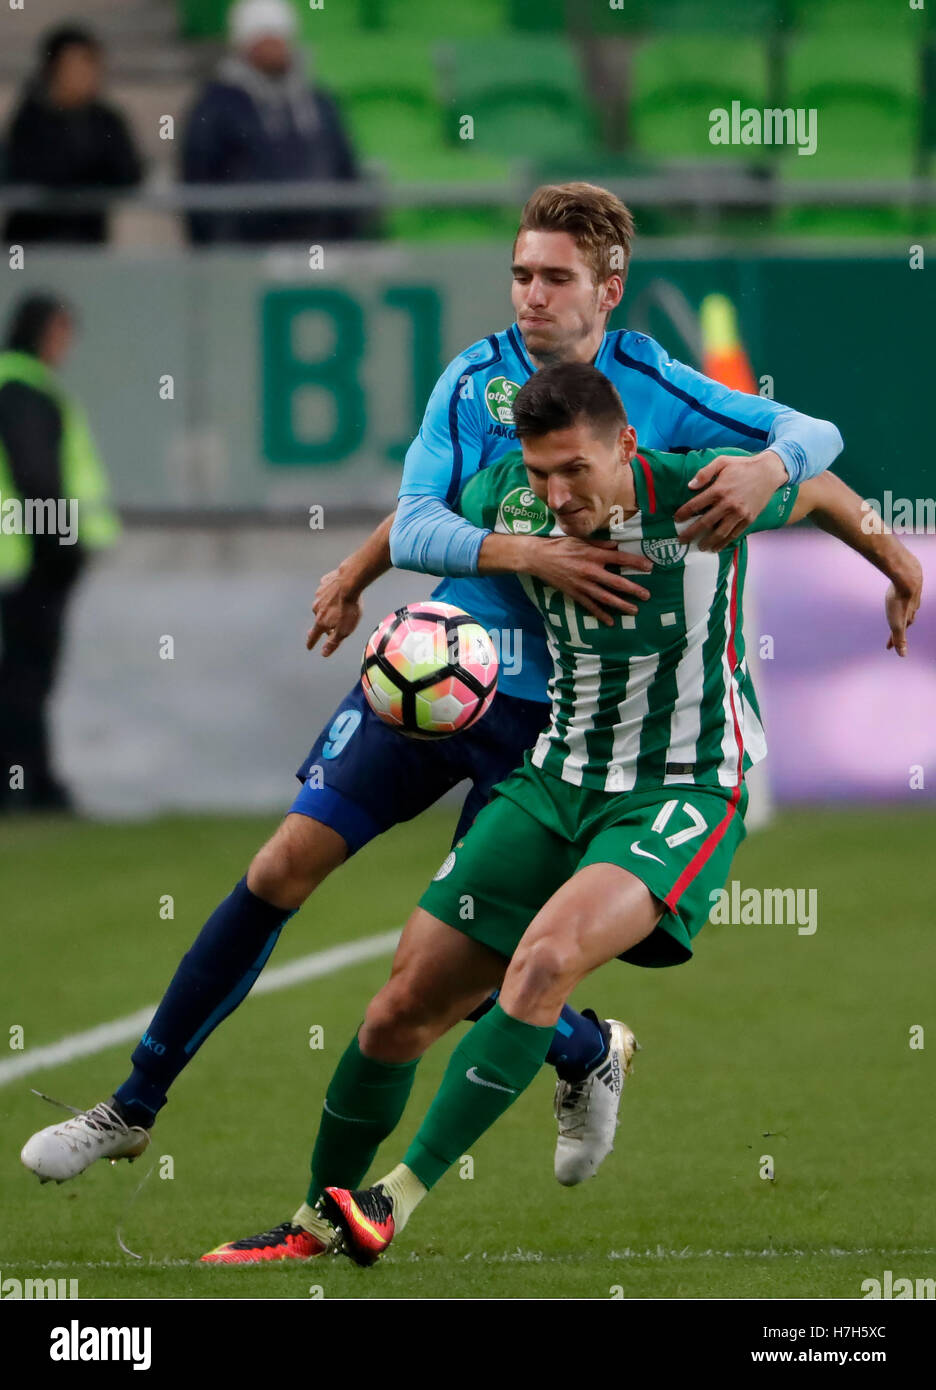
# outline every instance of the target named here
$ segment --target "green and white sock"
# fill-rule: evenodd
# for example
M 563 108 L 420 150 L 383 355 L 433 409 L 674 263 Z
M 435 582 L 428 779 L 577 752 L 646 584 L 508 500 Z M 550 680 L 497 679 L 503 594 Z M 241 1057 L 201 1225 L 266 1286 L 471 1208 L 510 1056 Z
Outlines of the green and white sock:
M 292 1224 L 299 1226 L 320 1240 L 326 1245 L 331 1245 L 337 1234 L 331 1224 L 319 1215 L 317 1211 L 306 1203 L 303 1203 L 292 1218 Z
M 399 1232 L 404 1228 L 416 1206 L 427 1195 L 428 1189 L 405 1164 L 400 1163 L 389 1174 L 378 1180 L 385 1193 L 393 1201 L 393 1208 L 395 1231 Z

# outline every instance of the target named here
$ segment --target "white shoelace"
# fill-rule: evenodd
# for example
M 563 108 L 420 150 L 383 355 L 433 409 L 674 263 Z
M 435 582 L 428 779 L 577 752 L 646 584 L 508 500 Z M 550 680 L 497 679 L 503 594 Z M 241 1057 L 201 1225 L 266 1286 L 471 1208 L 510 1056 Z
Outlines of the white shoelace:
M 560 1127 L 560 1136 L 566 1138 L 578 1138 L 578 1132 L 585 1127 L 593 1077 L 589 1077 L 574 1083 L 560 1081 L 555 1100 L 555 1115 Z
M 89 1148 L 96 1142 L 101 1145 L 112 1133 L 129 1134 L 129 1128 L 115 1111 L 104 1102 L 100 1102 L 89 1111 L 77 1113 L 74 1119 L 65 1122 L 62 1128 L 63 1136 L 67 1131 L 69 1139 L 73 1137 Z

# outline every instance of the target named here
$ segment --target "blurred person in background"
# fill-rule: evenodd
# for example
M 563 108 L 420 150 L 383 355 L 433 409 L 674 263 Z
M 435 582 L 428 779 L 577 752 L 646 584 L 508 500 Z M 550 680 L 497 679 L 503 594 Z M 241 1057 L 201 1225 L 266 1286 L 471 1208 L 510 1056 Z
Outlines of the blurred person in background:
M 358 178 L 357 163 L 334 98 L 310 84 L 305 69 L 305 56 L 293 48 L 297 18 L 288 0 L 239 0 L 229 11 L 228 27 L 231 49 L 198 98 L 187 123 L 182 154 L 184 180 L 189 183 L 346 181 Z M 318 242 L 362 236 L 365 224 L 358 212 L 316 209 L 191 213 L 188 225 L 192 242 Z
M 68 601 L 90 550 L 110 545 L 118 538 L 119 523 L 109 504 L 106 478 L 81 408 L 62 388 L 55 374 L 71 348 L 75 330 L 75 311 L 53 295 L 29 294 L 14 309 L 0 360 L 0 664 L 0 812 L 71 809 L 71 796 L 52 770 L 47 710 L 56 675 Z M 41 500 L 46 507 L 29 508 Z
M 39 69 L 29 81 L 12 119 L 7 138 L 6 175 L 8 183 L 41 185 L 55 191 L 108 187 L 132 187 L 140 182 L 143 168 L 127 123 L 118 111 L 99 99 L 104 67 L 101 44 L 88 30 L 71 24 L 52 31 L 41 40 Z M 4 233 L 9 243 L 29 244 L 38 242 L 101 243 L 107 240 L 108 220 L 106 211 L 47 211 L 23 209 L 9 215 Z

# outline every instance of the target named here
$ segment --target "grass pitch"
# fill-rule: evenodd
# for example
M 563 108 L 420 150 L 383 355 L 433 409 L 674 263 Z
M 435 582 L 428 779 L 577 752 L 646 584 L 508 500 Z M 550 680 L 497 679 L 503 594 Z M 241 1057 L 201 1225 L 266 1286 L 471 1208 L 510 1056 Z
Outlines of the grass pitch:
M 177 1083 L 146 1156 L 133 1166 L 98 1164 L 71 1184 L 42 1186 L 18 1164 L 18 1150 L 29 1133 L 56 1118 L 29 1086 L 82 1106 L 103 1098 L 127 1075 L 130 1044 L 55 1067 L 0 1087 L 2 1127 L 0 1271 L 6 1276 L 76 1278 L 81 1297 L 597 1297 L 860 1297 L 863 1278 L 936 1275 L 936 1217 L 931 1200 L 933 1050 L 910 1048 L 911 1029 L 932 1015 L 932 859 L 936 813 L 787 811 L 743 846 L 733 872 L 745 887 L 800 887 L 818 890 L 819 930 L 807 937 L 794 926 L 707 926 L 691 964 L 647 972 L 613 963 L 581 987 L 575 1001 L 631 1022 L 644 1046 L 626 1091 L 616 1149 L 597 1178 L 577 1189 L 562 1190 L 552 1177 L 552 1074 L 546 1071 L 472 1153 L 473 1177 L 448 1174 L 380 1265 L 366 1272 L 341 1259 L 237 1269 L 198 1266 L 198 1255 L 222 1241 L 269 1227 L 288 1217 L 305 1194 L 308 1155 L 327 1078 L 387 971 L 388 959 L 354 965 L 324 979 L 250 999 L 209 1040 Z M 275 819 L 176 818 L 117 826 L 38 820 L 5 825 L 2 1035 L 21 1024 L 27 1050 L 154 1004 L 204 917 L 235 882 Z M 271 964 L 400 925 L 447 849 L 453 817 L 439 812 L 385 836 L 331 878 L 286 929 Z M 398 1160 L 436 1088 L 451 1046 L 446 1039 L 424 1060 L 404 1122 L 378 1157 L 379 1172 Z M 309 1048 L 313 1024 L 324 1029 L 324 1048 Z M 160 917 L 160 899 L 172 894 L 173 919 Z M 759 1176 L 771 1157 L 774 1179 Z

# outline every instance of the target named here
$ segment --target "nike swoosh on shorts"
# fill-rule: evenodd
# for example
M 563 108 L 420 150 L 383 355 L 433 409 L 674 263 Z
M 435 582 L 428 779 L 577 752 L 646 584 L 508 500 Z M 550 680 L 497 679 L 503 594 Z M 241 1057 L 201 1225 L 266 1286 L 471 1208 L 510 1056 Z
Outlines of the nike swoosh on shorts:
M 630 849 L 634 854 L 654 860 L 663 865 L 664 861 L 657 856 L 647 851 L 643 850 L 639 847 L 639 841 L 636 841 L 631 844 Z

